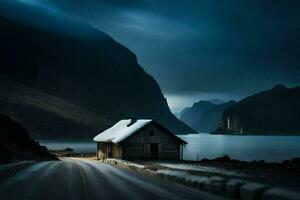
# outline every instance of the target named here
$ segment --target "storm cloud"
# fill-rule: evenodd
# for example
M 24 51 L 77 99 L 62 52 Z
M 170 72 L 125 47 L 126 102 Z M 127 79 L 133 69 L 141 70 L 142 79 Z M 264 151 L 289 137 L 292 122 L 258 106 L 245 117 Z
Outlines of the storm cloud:
M 21 3 L 39 7 L 61 15 L 68 16 L 89 23 L 94 27 L 105 32 L 130 49 L 135 53 L 141 66 L 157 80 L 166 96 L 173 111 L 177 111 L 196 100 L 213 98 L 230 99 L 239 99 L 247 95 L 269 88 L 278 83 L 283 83 L 290 87 L 300 85 L 300 61 L 299 57 L 300 49 L 300 29 L 299 25 L 300 15 L 300 2 L 295 0 L 247 0 L 243 1 L 235 0 L 220 1 L 216 0 L 188 0 L 184 1 L 178 0 L 91 0 L 87 1 L 81 0 L 17 0 Z

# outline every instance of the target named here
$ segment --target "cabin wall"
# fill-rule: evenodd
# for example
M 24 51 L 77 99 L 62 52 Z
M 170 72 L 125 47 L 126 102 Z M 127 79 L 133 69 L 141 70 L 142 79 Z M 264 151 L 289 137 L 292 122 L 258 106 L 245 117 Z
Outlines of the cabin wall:
M 97 154 L 97 159 L 102 160 L 104 160 L 106 157 L 106 143 L 98 142 L 97 145 L 97 151 L 96 156 Z
M 123 159 L 130 160 L 144 160 L 145 158 L 145 151 L 144 144 L 132 143 L 126 143 L 128 144 L 123 144 Z
M 97 145 L 97 159 L 102 160 L 106 159 L 107 158 L 122 158 L 122 151 L 123 153 L 122 145 L 120 144 L 116 144 L 108 143 L 98 142 Z
M 122 145 L 120 144 L 112 144 L 112 157 L 115 158 L 121 159 L 122 157 L 122 151 L 123 153 Z
M 180 160 L 180 147 L 181 143 L 172 135 L 166 130 L 158 125 L 154 124 L 150 124 L 139 131 L 127 139 L 122 143 L 123 147 L 123 159 L 132 160 L 154 159 L 171 160 Z M 153 153 L 153 149 L 157 149 L 157 156 L 155 150 Z

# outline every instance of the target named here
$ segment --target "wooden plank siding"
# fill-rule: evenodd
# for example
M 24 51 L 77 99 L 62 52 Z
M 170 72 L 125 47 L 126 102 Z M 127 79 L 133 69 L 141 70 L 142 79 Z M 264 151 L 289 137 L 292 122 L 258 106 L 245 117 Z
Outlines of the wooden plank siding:
M 98 159 L 102 160 L 110 156 L 114 158 L 118 158 L 121 159 L 123 154 L 122 151 L 123 151 L 122 146 L 121 144 L 114 144 L 110 143 L 98 142 L 97 145 L 97 150 L 96 155 Z M 111 152 L 109 156 L 108 148 L 111 148 Z M 109 146 L 111 147 L 108 147 Z
M 112 157 L 115 158 L 121 159 L 123 154 L 123 152 L 122 145 L 120 144 L 112 144 Z
M 179 160 L 180 158 L 181 148 L 180 148 L 183 142 L 171 133 L 166 129 L 156 123 L 152 123 L 147 125 L 141 129 L 118 144 L 98 142 L 97 147 L 97 158 L 102 160 L 108 157 L 117 158 L 128 160 L 145 160 L 149 159 L 172 160 Z M 106 152 L 110 150 L 111 148 L 111 152 Z M 152 152 L 154 148 L 155 152 Z
M 102 142 L 98 142 L 97 145 L 97 158 L 101 160 L 105 159 L 106 157 L 106 143 Z
M 162 159 L 170 160 L 179 159 L 180 157 L 180 147 L 179 145 L 169 144 L 160 144 L 160 153 L 159 157 Z
M 145 151 L 144 144 L 123 144 L 123 158 L 127 160 L 141 160 L 145 159 Z
M 180 160 L 180 147 L 181 143 L 171 134 L 166 130 L 160 126 L 155 123 L 153 123 L 146 126 L 133 135 L 128 138 L 122 142 L 123 148 L 123 158 L 125 159 L 132 160 L 149 159 L 151 158 L 150 145 L 154 143 L 158 144 L 158 159 L 175 160 Z

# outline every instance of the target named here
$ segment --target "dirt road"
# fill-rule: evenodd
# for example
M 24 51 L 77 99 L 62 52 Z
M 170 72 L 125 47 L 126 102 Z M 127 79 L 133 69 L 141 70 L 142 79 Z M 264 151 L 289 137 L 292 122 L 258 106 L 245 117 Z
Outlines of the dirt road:
M 144 199 L 148 200 L 159 199 L 172 199 L 176 200 L 185 199 L 221 199 L 203 192 L 173 183 L 129 172 L 125 170 L 119 169 L 104 163 L 85 159 L 65 159 L 61 161 L 53 161 L 37 163 L 19 172 L 14 176 L 4 180 L 0 180 L 0 198 L 4 200 L 21 199 L 61 200 L 59 199 L 82 200 L 107 199 L 111 200 L 118 199 Z

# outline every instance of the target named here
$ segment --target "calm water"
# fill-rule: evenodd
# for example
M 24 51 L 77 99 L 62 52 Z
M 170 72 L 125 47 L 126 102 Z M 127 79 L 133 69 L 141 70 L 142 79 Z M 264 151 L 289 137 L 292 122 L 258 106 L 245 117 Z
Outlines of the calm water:
M 66 148 L 70 148 L 74 149 L 75 152 L 80 153 L 89 153 L 96 152 L 96 143 L 91 140 L 81 139 L 78 139 L 74 140 L 41 140 L 39 141 L 41 145 L 46 146 L 48 149 L 53 150 L 62 150 Z
M 185 140 L 188 144 L 184 149 L 184 159 L 191 160 L 197 160 L 198 155 L 198 159 L 209 158 L 209 159 L 225 155 L 226 154 L 235 159 L 248 161 L 255 160 L 263 160 L 271 162 L 280 161 L 297 157 L 300 157 L 300 136 L 245 136 L 223 135 L 218 135 L 201 134 L 197 135 L 192 135 L 182 136 L 181 138 Z
M 226 154 L 235 159 L 248 161 L 253 160 L 280 161 L 297 157 L 300 157 L 300 136 L 244 136 L 222 135 L 199 134 L 197 135 L 192 135 L 180 136 L 189 144 L 184 147 L 184 159 L 189 160 L 195 160 L 205 158 L 209 158 L 209 159 L 222 156 Z M 89 140 L 43 140 L 39 142 L 51 149 L 64 149 L 68 147 L 73 149 L 77 152 L 95 152 L 96 148 L 96 144 Z

